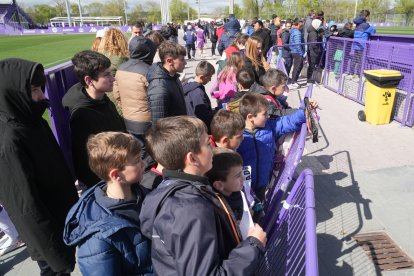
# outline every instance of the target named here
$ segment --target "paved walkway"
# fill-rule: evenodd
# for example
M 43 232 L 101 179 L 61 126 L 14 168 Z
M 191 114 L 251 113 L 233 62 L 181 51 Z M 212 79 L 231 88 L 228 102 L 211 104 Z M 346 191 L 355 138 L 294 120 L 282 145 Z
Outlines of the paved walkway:
M 299 172 L 306 167 L 312 168 L 315 176 L 315 186 L 319 266 L 320 275 L 381 275 L 367 256 L 355 243 L 351 236 L 356 234 L 374 231 L 384 231 L 410 256 L 414 259 L 414 220 L 412 216 L 414 212 L 414 186 L 412 186 L 414 175 L 414 138 L 414 128 L 403 128 L 396 122 L 382 126 L 374 126 L 357 120 L 357 112 L 364 107 L 322 87 L 314 86 L 313 97 L 320 102 L 320 135 L 318 144 L 307 141 L 304 155 L 297 171 Z M 0 275 L 39 275 L 39 270 L 36 264 L 30 259 L 25 249 L 21 249 L 0 258 Z M 299 90 L 291 90 L 289 101 L 292 106 L 297 106 L 305 91 L 305 87 Z M 190 61 L 185 70 L 186 78 L 194 76 L 195 67 L 198 61 Z M 383 272 L 383 275 L 414 275 L 414 270 L 401 270 L 394 272 Z M 72 275 L 80 275 L 78 267 Z M 205 58 L 213 63 L 216 59 Z

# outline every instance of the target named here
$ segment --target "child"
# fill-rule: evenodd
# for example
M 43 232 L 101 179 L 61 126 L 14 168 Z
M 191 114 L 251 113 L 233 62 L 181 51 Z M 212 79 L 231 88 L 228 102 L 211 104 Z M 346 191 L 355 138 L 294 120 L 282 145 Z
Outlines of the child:
M 110 59 L 100 53 L 88 50 L 77 53 L 72 59 L 74 66 L 74 70 L 80 82 L 71 87 L 62 99 L 62 104 L 70 113 L 70 122 L 73 162 L 77 179 L 88 187 L 91 187 L 100 181 L 99 177 L 94 174 L 90 169 L 88 165 L 86 147 L 87 140 L 90 135 L 106 131 L 117 131 L 126 132 L 126 129 L 123 118 L 119 115 L 114 104 L 107 97 L 106 92 L 112 91 L 115 79 L 111 73 L 111 63 Z
M 243 167 L 243 161 L 240 155 L 236 152 L 232 150 L 223 148 L 214 148 L 213 167 L 206 175 L 209 179 L 210 184 L 213 186 L 214 190 L 218 191 L 227 201 L 234 213 L 236 220 L 240 227 L 243 238 L 246 238 L 249 226 L 253 226 L 253 222 L 250 213 L 245 196 L 242 191 L 244 182 Z
M 214 112 L 211 106 L 210 100 L 205 90 L 205 85 L 210 82 L 212 77 L 215 73 L 214 66 L 210 63 L 206 61 L 201 61 L 197 66 L 195 72 L 196 76 L 194 80 L 187 83 L 183 86 L 184 95 L 187 109 L 187 114 L 191 116 L 195 116 L 200 119 L 208 126 L 210 125 Z
M 148 95 L 148 101 L 151 113 L 152 124 L 155 124 L 158 119 L 172 116 L 187 115 L 186 106 L 183 94 L 182 85 L 178 73 L 182 73 L 186 64 L 185 58 L 186 52 L 183 46 L 169 41 L 164 41 L 159 48 L 159 55 L 162 62 L 154 64 L 150 67 L 146 77 L 149 83 L 147 91 Z
M 149 131 L 147 135 L 147 143 L 150 150 L 164 166 L 163 175 L 164 180 L 153 192 L 148 195 L 143 204 L 140 216 L 142 234 L 152 239 L 152 259 L 156 275 L 209 275 L 222 273 L 232 275 L 252 275 L 258 267 L 266 241 L 266 236 L 262 229 L 257 225 L 249 229 L 249 234 L 246 240 L 241 241 L 240 231 L 233 214 L 223 198 L 212 190 L 207 178 L 202 176 L 212 168 L 212 152 L 206 127 L 202 121 L 194 117 L 182 116 L 160 119 Z
M 245 126 L 245 122 L 242 116 L 238 113 L 228 110 L 224 110 L 222 109 L 217 112 L 213 118 L 210 126 L 211 130 L 211 143 L 214 147 L 229 148 L 227 149 L 237 150 L 243 139 L 243 133 Z
M 285 73 L 280 70 L 276 69 L 271 69 L 266 72 L 262 80 L 265 90 L 259 93 L 263 95 L 269 102 L 269 107 L 268 112 L 271 117 L 276 117 L 285 116 L 296 112 L 299 109 L 290 108 L 284 96 L 285 89 L 288 78 Z M 311 100 L 310 101 L 312 108 L 316 109 L 318 105 L 317 101 Z
M 246 128 L 244 131 L 244 139 L 237 151 L 242 155 L 244 166 L 250 165 L 252 169 L 252 188 L 258 198 L 263 202 L 266 188 L 269 183 L 272 170 L 273 160 L 276 148 L 276 141 L 280 135 L 297 131 L 306 120 L 304 111 L 300 109 L 288 116 L 284 116 L 269 120 L 268 109 L 269 103 L 267 99 L 262 95 L 254 93 L 248 93 L 241 98 L 239 112 L 245 120 Z
M 231 53 L 223 70 L 218 74 L 216 82 L 212 85 L 210 93 L 213 97 L 217 99 L 219 103 L 226 103 L 229 99 L 233 97 L 237 90 L 236 78 L 237 72 L 243 68 L 245 63 L 244 62 L 244 55 L 240 53 L 235 52 Z
M 255 79 L 253 71 L 248 69 L 242 69 L 237 72 L 236 79 L 238 88 L 238 92 L 235 93 L 229 101 L 226 106 L 226 109 L 238 112 L 240 100 L 242 96 L 249 92 L 251 86 L 255 83 Z
M 143 173 L 143 162 L 140 157 L 141 145 L 132 135 L 118 132 L 103 132 L 89 138 L 87 146 L 90 168 L 103 180 L 99 183 L 84 193 L 67 215 L 64 236 L 65 244 L 78 246 L 77 256 L 80 269 L 83 275 L 152 275 L 152 269 L 150 255 L 150 241 L 141 234 L 138 217 L 145 194 L 145 189 L 139 186 Z

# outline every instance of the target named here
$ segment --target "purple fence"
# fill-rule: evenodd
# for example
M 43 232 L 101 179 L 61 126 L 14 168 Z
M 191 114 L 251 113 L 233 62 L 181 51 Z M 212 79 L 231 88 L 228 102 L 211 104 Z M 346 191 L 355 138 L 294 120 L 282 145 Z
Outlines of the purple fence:
M 304 150 L 307 133 L 307 128 L 306 124 L 302 124 L 301 128 L 294 135 L 292 143 L 283 163 L 281 168 L 276 178 L 272 184 L 266 195 L 265 208 L 265 216 L 262 221 L 262 225 L 264 229 L 268 232 L 272 231 L 275 222 L 276 222 L 281 205 L 280 205 L 283 197 L 288 188 L 289 184 L 293 178 L 296 168 L 302 156 Z
M 405 76 L 397 88 L 395 103 L 392 117 L 403 125 L 412 126 L 414 121 L 414 44 L 402 41 L 398 41 L 393 43 L 384 41 L 355 41 L 351 39 L 331 37 L 327 45 L 326 64 L 324 78 L 324 85 L 329 89 L 341 95 L 363 104 L 365 103 L 366 81 L 363 75 L 363 70 L 376 69 L 390 69 L 399 71 Z
M 63 97 L 70 87 L 77 83 L 78 80 L 73 71 L 73 63 L 70 61 L 45 70 L 45 74 L 47 79 L 45 92 L 47 97 L 50 99 L 50 105 L 49 113 L 53 132 L 70 167 L 73 168 L 71 149 L 71 142 L 69 122 L 69 114 L 63 107 L 61 102 Z
M 265 256 L 256 274 L 257 275 L 301 275 L 314 276 L 318 275 L 318 264 L 317 251 L 316 228 L 315 201 L 314 192 L 313 174 L 311 170 L 305 169 L 300 175 L 286 201 L 280 214 L 275 230 L 268 232 L 268 239 Z

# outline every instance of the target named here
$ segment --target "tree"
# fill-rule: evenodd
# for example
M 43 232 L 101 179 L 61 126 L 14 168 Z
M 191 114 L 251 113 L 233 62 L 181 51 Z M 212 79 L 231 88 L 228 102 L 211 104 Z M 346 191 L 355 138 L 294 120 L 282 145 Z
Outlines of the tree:
M 243 0 L 242 17 L 247 19 L 251 19 L 254 17 L 259 16 L 259 8 L 257 0 Z
M 396 11 L 405 15 L 406 19 L 406 25 L 409 25 L 413 19 L 414 17 L 414 1 L 412 0 L 398 0 L 396 4 Z
M 51 1 L 55 4 L 55 8 L 57 15 L 58 16 L 67 16 L 66 7 L 66 5 L 65 0 L 53 0 Z
M 104 4 L 99 2 L 95 2 L 82 6 L 82 10 L 89 16 L 98 16 L 102 15 L 102 13 L 104 9 Z
M 35 5 L 26 9 L 26 13 L 38 24 L 47 25 L 49 22 L 50 18 L 56 17 L 57 16 L 57 12 L 55 7 L 52 7 L 48 5 Z
M 154 23 L 161 21 L 161 8 L 159 2 L 158 2 L 149 1 L 145 2 L 144 6 L 148 7 L 147 8 L 148 15 L 147 18 L 148 21 Z
M 188 4 L 184 2 L 181 0 L 171 0 L 170 3 L 171 20 L 174 22 L 179 22 L 181 23 L 188 18 L 188 8 L 189 8 Z
M 233 10 L 234 14 L 236 17 L 237 18 L 242 18 L 243 12 L 239 5 L 238 4 L 234 4 Z M 229 12 L 229 6 L 226 6 L 224 9 L 224 14 L 228 16 Z

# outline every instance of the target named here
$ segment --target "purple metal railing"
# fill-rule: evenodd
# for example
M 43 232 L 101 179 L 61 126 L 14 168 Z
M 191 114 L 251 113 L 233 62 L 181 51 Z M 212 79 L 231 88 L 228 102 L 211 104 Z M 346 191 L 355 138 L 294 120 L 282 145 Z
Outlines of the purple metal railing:
M 49 113 L 53 132 L 69 165 L 72 170 L 73 168 L 71 146 L 71 140 L 69 122 L 69 113 L 62 107 L 62 98 L 71 86 L 79 82 L 73 70 L 73 65 L 71 61 L 67 62 L 45 70 L 45 74 L 47 79 L 45 93 L 50 101 L 50 105 Z
M 276 178 L 267 193 L 265 203 L 265 216 L 262 220 L 261 224 L 266 231 L 267 232 L 272 231 L 274 224 L 277 219 L 283 197 L 288 188 L 289 184 L 292 180 L 297 166 L 303 154 L 307 132 L 307 128 L 306 124 L 302 124 L 301 128 L 294 135 L 292 143 Z
M 381 41 L 355 41 L 351 39 L 332 37 L 327 44 L 326 63 L 324 77 L 324 84 L 327 88 L 359 103 L 365 104 L 366 81 L 363 75 L 363 70 L 376 69 L 388 69 L 400 71 L 404 76 L 397 88 L 396 96 L 393 114 L 393 118 L 398 121 L 404 126 L 412 126 L 414 123 L 414 44 L 407 43 L 399 41 L 393 43 Z M 361 50 L 356 50 L 357 46 Z
M 313 174 L 310 169 L 305 169 L 300 175 L 298 179 L 295 183 L 291 192 L 287 198 L 279 217 L 275 230 L 268 233 L 268 240 L 265 255 L 256 274 L 257 275 L 301 275 L 314 276 L 318 275 L 318 264 L 317 249 L 316 226 L 315 204 Z

